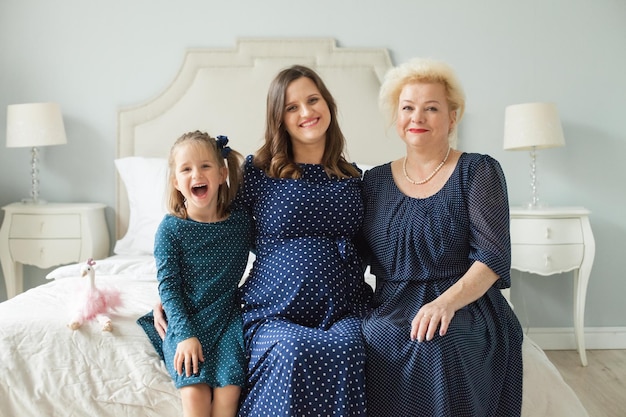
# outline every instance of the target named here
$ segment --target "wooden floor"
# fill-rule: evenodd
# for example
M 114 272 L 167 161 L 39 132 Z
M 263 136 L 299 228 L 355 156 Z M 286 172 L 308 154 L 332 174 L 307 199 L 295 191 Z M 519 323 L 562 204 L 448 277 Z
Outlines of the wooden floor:
M 581 366 L 579 356 L 576 351 L 560 351 L 548 350 L 544 352 L 559 370 L 564 379 L 576 393 L 587 410 L 590 417 L 626 417 L 626 350 L 587 350 L 588 367 Z

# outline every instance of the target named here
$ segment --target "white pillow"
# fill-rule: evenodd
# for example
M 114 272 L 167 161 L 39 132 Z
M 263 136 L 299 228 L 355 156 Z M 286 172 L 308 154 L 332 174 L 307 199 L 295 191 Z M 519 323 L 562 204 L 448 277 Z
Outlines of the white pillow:
M 128 230 L 124 236 L 115 243 L 114 254 L 132 256 L 153 254 L 155 233 L 166 212 L 165 196 L 168 171 L 167 160 L 162 158 L 126 157 L 114 160 L 117 170 L 126 188 L 130 210 Z

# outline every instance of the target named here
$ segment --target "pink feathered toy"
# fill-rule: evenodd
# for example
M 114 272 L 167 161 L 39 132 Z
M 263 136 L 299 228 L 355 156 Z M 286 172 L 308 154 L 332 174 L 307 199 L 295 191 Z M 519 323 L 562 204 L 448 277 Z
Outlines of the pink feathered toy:
M 106 315 L 121 305 L 121 300 L 120 293 L 117 289 L 111 288 L 97 288 L 95 284 L 95 271 L 94 269 L 95 261 L 90 257 L 85 264 L 81 267 L 81 277 L 87 276 L 89 281 L 81 292 L 75 304 L 74 314 L 68 326 L 72 330 L 78 329 L 84 322 L 89 321 L 95 318 L 103 326 L 101 331 L 113 331 L 112 320 Z

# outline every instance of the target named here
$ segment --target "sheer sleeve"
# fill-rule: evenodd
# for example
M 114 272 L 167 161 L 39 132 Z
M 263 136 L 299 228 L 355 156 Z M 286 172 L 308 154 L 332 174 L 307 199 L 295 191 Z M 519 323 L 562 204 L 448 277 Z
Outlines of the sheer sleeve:
M 468 209 L 470 225 L 470 260 L 483 262 L 500 277 L 494 285 L 499 289 L 510 288 L 511 249 L 510 236 L 509 204 L 505 177 L 500 165 L 496 160 L 485 154 L 473 164 L 469 177 L 468 200 Z

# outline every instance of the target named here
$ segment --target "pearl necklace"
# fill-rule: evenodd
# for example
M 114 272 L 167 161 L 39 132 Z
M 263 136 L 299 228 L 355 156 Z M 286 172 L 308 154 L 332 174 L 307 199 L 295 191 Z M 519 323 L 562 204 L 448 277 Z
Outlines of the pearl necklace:
M 446 155 L 439 165 L 435 168 L 433 172 L 424 179 L 422 180 L 416 181 L 410 178 L 408 175 L 406 167 L 407 157 L 404 158 L 403 165 L 403 173 L 406 180 L 412 184 L 416 185 L 420 185 L 424 184 L 433 178 L 437 173 L 443 166 L 447 160 L 450 152 L 451 147 L 448 148 Z

